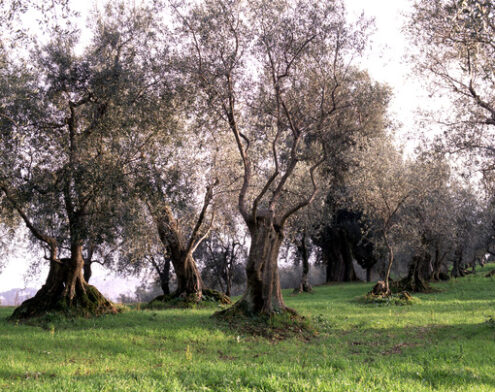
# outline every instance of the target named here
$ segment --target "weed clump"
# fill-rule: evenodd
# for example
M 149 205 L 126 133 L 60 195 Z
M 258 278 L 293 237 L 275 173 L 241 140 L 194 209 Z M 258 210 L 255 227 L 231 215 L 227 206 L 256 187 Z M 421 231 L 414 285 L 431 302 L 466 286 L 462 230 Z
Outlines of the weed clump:
M 413 297 L 410 293 L 406 291 L 401 291 L 403 292 L 393 293 L 389 295 L 378 295 L 371 292 L 357 298 L 357 301 L 364 304 L 372 304 L 380 306 L 387 306 L 394 305 L 399 306 L 412 305 L 421 301 L 417 298 Z
M 273 341 L 279 341 L 294 337 L 302 339 L 307 341 L 316 336 L 317 332 L 308 319 L 296 313 L 295 311 L 288 309 L 268 315 L 254 315 L 248 312 L 241 306 L 233 306 L 229 308 L 215 313 L 212 317 L 226 324 L 229 328 L 239 334 L 243 334 L 263 337 Z

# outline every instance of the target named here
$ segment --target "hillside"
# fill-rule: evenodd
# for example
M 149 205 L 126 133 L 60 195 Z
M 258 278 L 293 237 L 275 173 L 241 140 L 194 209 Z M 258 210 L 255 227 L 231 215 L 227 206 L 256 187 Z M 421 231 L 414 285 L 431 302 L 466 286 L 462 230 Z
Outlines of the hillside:
M 495 281 L 483 275 L 495 265 L 490 265 L 468 277 L 436 285 L 442 292 L 417 296 L 420 302 L 409 306 L 386 306 L 364 305 L 356 301 L 356 297 L 367 291 L 371 285 L 362 283 L 316 287 L 315 293 L 292 297 L 287 290 L 284 294 L 288 304 L 310 318 L 320 334 L 312 340 L 291 339 L 283 341 L 272 341 L 227 330 L 210 317 L 214 309 L 189 310 L 133 311 L 94 320 L 80 320 L 73 324 L 53 324 L 45 328 L 8 324 L 5 320 L 13 308 L 0 308 L 0 391 L 285 391 L 495 391 Z

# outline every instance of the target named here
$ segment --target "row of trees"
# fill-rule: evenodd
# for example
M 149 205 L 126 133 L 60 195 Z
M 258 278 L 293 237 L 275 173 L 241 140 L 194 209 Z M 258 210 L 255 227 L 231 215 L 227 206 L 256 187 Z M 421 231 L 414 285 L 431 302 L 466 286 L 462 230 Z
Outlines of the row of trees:
M 199 302 L 204 296 L 227 300 L 206 287 L 194 257 L 198 257 L 228 295 L 231 291 L 240 260 L 245 259 L 246 291 L 230 311 L 265 315 L 287 311 L 281 292 L 278 267 L 280 249 L 286 242 L 295 246 L 290 254 L 301 260 L 304 272 L 298 290 L 309 291 L 308 271 L 311 249 L 317 245 L 319 258 L 327 263 L 327 277 L 340 280 L 356 280 L 353 259 L 369 271 L 381 258 L 386 257 L 383 294 L 390 294 L 389 279 L 397 249 L 408 247 L 413 260 L 429 260 L 431 277 L 438 279 L 454 248 L 456 274 L 462 274 L 462 262 L 479 231 L 487 238 L 472 253 L 492 243 L 490 205 L 453 178 L 443 154 L 425 149 L 413 160 L 405 161 L 393 144 L 387 110 L 391 89 L 372 80 L 356 63 L 367 44 L 370 21 L 363 17 L 354 24 L 347 23 L 343 1 L 207 1 L 182 4 L 157 2 L 130 7 L 122 3 L 110 3 L 92 15 L 91 42 L 79 42 L 81 34 L 65 1 L 55 1 L 42 8 L 46 40 L 8 30 L 2 38 L 0 117 L 0 199 L 2 226 L 8 228 L 23 222 L 29 230 L 30 240 L 50 266 L 47 282 L 36 295 L 14 311 L 14 318 L 32 317 L 55 309 L 74 309 L 93 315 L 116 310 L 89 282 L 92 263 L 99 263 L 125 274 L 152 268 L 158 274 L 166 299 L 178 297 Z M 6 18 L 12 21 L 31 9 L 13 2 Z M 486 111 L 487 102 L 470 83 L 471 99 Z M 419 2 L 412 31 L 429 6 Z M 177 289 L 168 294 L 172 265 Z M 446 146 L 457 145 L 457 137 Z

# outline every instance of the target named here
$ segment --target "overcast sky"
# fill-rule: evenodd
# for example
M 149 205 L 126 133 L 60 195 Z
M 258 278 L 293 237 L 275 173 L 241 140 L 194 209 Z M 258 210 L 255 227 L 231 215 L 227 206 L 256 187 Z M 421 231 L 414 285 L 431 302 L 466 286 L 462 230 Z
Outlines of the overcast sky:
M 363 65 L 375 80 L 386 83 L 392 87 L 394 94 L 390 107 L 390 113 L 393 119 L 402 125 L 398 134 L 401 142 L 406 143 L 408 148 L 412 148 L 418 131 L 415 122 L 415 114 L 417 109 L 431 104 L 428 100 L 428 96 L 423 89 L 421 81 L 413 76 L 411 66 L 404 60 L 408 50 L 408 42 L 401 30 L 405 21 L 405 15 L 411 10 L 411 0 L 345 0 L 350 18 L 355 18 L 363 12 L 367 16 L 375 19 L 376 31 L 372 38 L 373 43 L 363 61 Z M 0 292 L 14 288 L 33 287 L 40 287 L 46 277 L 47 268 L 40 275 L 40 279 L 25 281 L 25 274 L 28 269 L 30 255 L 28 249 L 24 248 L 15 257 L 11 256 L 11 260 L 0 275 Z M 120 292 L 133 292 L 137 279 L 126 280 L 113 276 L 97 265 L 91 283 L 98 287 L 103 293 L 114 300 Z M 93 3 L 89 1 L 82 1 L 72 0 L 73 5 L 85 16 Z

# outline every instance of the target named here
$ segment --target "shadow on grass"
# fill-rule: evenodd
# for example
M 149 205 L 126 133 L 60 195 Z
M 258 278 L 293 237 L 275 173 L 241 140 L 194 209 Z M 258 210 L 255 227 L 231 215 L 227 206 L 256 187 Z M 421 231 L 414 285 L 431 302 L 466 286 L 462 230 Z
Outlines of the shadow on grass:
M 458 369 L 446 370 L 432 369 L 427 366 L 420 372 L 407 372 L 403 375 L 417 381 L 428 383 L 433 389 L 437 389 L 441 387 L 459 388 L 459 386 L 466 388 L 468 386 L 477 386 L 481 387 L 483 385 L 495 388 L 495 377 L 486 375 L 478 375 L 467 369 Z
M 95 359 L 97 363 L 87 362 L 89 374 L 73 374 L 53 368 L 47 370 L 43 360 L 37 370 L 23 371 L 16 367 L 0 366 L 0 379 L 16 381 L 46 382 L 59 377 L 70 377 L 72 381 L 93 384 L 120 377 L 154 379 L 159 382 L 163 381 L 163 369 L 173 365 L 172 376 L 181 382 L 186 382 L 194 371 L 196 381 L 205 386 L 219 388 L 228 380 L 239 379 L 240 385 L 262 385 L 264 379 L 286 379 L 288 370 L 313 378 L 332 377 L 338 372 L 342 372 L 348 380 L 352 380 L 354 371 L 365 364 L 369 375 L 381 374 L 384 368 L 394 367 L 393 374 L 398 382 L 429 384 L 432 389 L 457 390 L 470 387 L 474 390 L 481 390 L 482 384 L 495 390 L 495 377 L 487 367 L 486 360 L 495 352 L 494 329 L 487 324 L 430 325 L 417 327 L 367 328 L 353 328 L 345 334 L 331 329 L 317 341 L 308 344 L 292 342 L 283 343 L 279 346 L 268 343 L 261 348 L 256 344 L 245 342 L 239 343 L 231 339 L 234 351 L 230 351 L 224 336 L 220 336 L 217 344 L 209 338 L 213 323 L 208 314 L 189 313 L 171 325 L 163 325 L 164 318 L 156 317 L 140 324 L 140 330 L 134 319 L 117 316 L 120 320 L 119 327 L 111 334 L 103 333 L 97 341 L 93 340 L 91 331 L 81 328 L 81 333 L 74 332 L 77 336 L 64 333 L 58 343 L 56 331 L 54 337 L 45 332 L 41 340 L 31 342 L 36 355 L 47 355 L 41 350 L 59 351 L 65 357 L 76 354 L 76 362 Z M 11 327 L 8 341 L 0 335 L 0 345 L 8 344 L 12 352 L 25 351 L 26 343 L 23 339 L 24 328 Z M 103 353 L 106 363 L 126 363 L 124 355 L 134 358 L 141 358 L 144 364 L 137 369 L 126 368 L 105 370 L 97 364 Z M 159 333 L 149 337 L 144 333 L 150 328 L 154 330 L 161 328 L 167 335 L 162 339 Z M 205 332 L 205 341 L 192 344 L 191 335 Z M 198 359 L 198 365 L 191 362 L 186 366 L 180 365 L 185 361 L 186 352 Z M 486 349 L 489 344 L 491 350 L 487 356 L 478 356 L 480 348 Z M 97 325 L 97 332 L 102 329 L 112 330 L 112 325 Z M 332 347 L 331 357 L 327 357 L 326 345 Z M 219 361 L 228 361 L 228 366 L 216 366 Z M 47 359 L 59 364 L 59 360 L 48 355 Z M 265 352 L 261 357 L 261 362 L 257 362 L 260 350 Z M 246 371 L 249 367 L 251 376 L 247 378 Z M 68 345 L 76 340 L 79 346 Z M 463 345 L 463 351 L 459 351 L 459 345 Z M 28 365 L 30 359 L 23 359 Z M 135 337 L 143 340 L 132 341 Z M 294 366 L 301 363 L 299 369 Z M 184 334 L 184 330 L 192 332 Z

